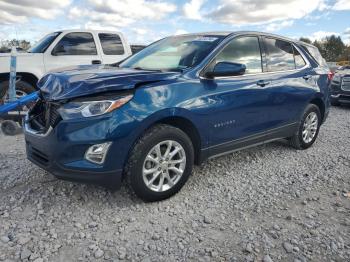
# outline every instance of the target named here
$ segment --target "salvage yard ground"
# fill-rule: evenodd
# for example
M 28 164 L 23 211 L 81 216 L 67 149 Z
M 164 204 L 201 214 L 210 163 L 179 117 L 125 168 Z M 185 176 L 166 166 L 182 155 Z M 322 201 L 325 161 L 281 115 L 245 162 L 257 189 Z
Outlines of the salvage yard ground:
M 238 152 L 209 161 L 196 169 L 181 192 L 170 199 L 157 203 L 144 203 L 130 195 L 124 186 L 120 191 L 112 192 L 98 186 L 77 184 L 58 180 L 26 160 L 23 135 L 12 137 L 0 136 L 0 261 L 88 261 L 96 260 L 107 261 L 129 260 L 138 261 L 330 261 L 350 261 L 350 107 L 333 107 L 327 121 L 321 130 L 319 138 L 313 147 L 305 151 L 296 151 L 281 141 Z

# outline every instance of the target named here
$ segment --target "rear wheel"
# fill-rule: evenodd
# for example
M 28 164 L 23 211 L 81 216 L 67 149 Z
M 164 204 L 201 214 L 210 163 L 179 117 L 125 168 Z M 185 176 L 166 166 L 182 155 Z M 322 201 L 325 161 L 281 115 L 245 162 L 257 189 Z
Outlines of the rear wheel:
M 126 174 L 128 183 L 136 195 L 145 201 L 159 201 L 170 197 L 178 192 L 186 182 L 192 171 L 194 156 L 194 150 L 190 139 L 184 132 L 177 128 L 166 125 L 157 125 L 145 133 L 138 141 L 135 145 L 130 155 L 126 169 Z
M 318 135 L 320 126 L 321 124 L 321 116 L 319 108 L 315 105 L 313 104 L 309 104 L 306 108 L 305 110 L 299 126 L 298 130 L 296 134 L 290 138 L 290 141 L 291 145 L 297 149 L 305 149 L 310 147 L 315 141 Z

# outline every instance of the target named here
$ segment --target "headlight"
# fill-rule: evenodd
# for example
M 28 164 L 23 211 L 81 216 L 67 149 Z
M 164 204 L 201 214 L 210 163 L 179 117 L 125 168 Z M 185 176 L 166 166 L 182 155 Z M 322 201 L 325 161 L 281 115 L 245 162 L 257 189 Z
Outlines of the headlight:
M 133 95 L 128 95 L 126 96 L 120 97 L 114 100 L 89 101 L 77 102 L 70 102 L 61 106 L 58 110 L 60 114 L 63 119 L 69 119 L 95 116 L 102 115 L 106 113 L 111 112 L 116 109 L 122 106 L 132 99 Z

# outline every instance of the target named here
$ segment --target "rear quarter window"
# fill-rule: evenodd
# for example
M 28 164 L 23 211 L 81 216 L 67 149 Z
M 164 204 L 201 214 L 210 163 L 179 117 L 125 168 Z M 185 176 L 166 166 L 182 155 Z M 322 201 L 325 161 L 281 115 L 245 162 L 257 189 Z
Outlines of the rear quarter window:
M 320 66 L 327 67 L 329 67 L 328 66 L 325 60 L 320 53 L 317 47 L 311 46 L 302 45 L 302 46 Z

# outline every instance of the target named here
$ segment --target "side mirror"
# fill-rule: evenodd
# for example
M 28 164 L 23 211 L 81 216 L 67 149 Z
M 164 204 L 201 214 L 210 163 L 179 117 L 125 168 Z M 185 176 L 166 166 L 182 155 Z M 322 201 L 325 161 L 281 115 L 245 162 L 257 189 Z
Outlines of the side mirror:
M 64 54 L 65 52 L 64 46 L 61 44 L 57 44 L 59 45 L 56 45 L 52 51 L 52 55 L 54 55 L 55 56 Z
M 229 62 L 220 62 L 216 64 L 213 70 L 213 71 L 206 72 L 205 75 L 206 77 L 211 78 L 223 76 L 233 76 L 242 75 L 244 74 L 246 70 L 246 66 L 244 64 Z

